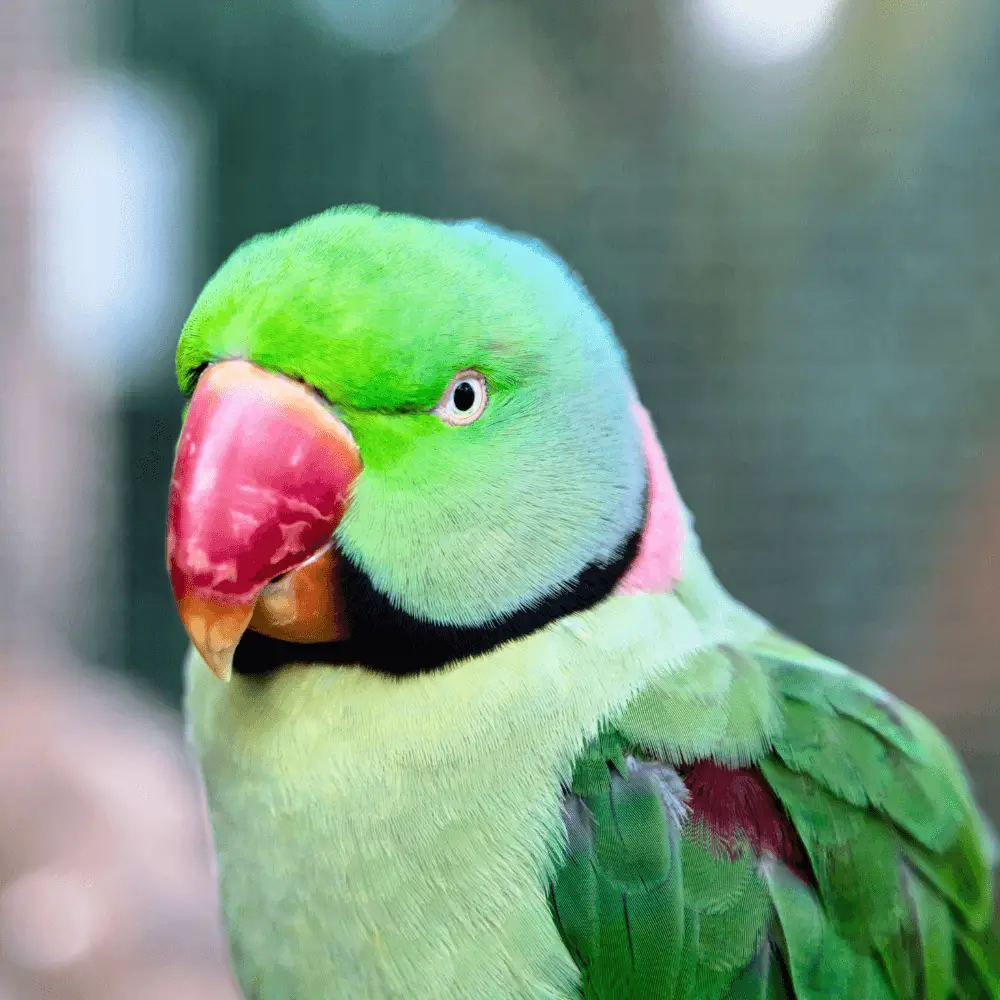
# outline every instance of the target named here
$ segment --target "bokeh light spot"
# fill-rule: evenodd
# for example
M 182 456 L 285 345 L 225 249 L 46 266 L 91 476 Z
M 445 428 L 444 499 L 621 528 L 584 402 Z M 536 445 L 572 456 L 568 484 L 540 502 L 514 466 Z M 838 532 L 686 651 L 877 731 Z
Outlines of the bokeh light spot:
M 10 963 L 28 969 L 53 969 L 78 961 L 93 949 L 102 935 L 105 921 L 97 895 L 79 876 L 50 869 L 36 869 L 13 881 L 0 895 L 0 947 Z
M 835 22 L 841 0 L 691 0 L 693 16 L 699 28 L 729 55 L 745 61 L 764 63 L 786 62 L 805 56 L 828 36 Z
M 309 0 L 327 23 L 336 33 L 359 48 L 372 52 L 384 54 L 402 52 L 427 40 L 439 31 L 455 12 L 458 0 Z
M 172 355 L 172 343 L 190 289 L 195 240 L 195 199 L 196 131 L 187 107 L 158 87 L 124 74 L 108 74 L 71 80 L 54 98 L 51 111 L 41 125 L 33 186 L 33 298 L 42 333 L 61 357 L 82 374 L 115 377 L 127 384 L 139 383 L 157 360 Z

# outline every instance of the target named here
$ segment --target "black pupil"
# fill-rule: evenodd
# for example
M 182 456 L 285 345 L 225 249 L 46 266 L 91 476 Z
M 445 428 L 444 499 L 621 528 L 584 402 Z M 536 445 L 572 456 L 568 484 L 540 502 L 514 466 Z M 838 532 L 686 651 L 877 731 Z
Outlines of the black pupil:
M 471 410 L 475 403 L 476 395 L 474 387 L 467 381 L 462 381 L 454 388 L 453 397 L 454 404 L 457 410 L 464 412 Z

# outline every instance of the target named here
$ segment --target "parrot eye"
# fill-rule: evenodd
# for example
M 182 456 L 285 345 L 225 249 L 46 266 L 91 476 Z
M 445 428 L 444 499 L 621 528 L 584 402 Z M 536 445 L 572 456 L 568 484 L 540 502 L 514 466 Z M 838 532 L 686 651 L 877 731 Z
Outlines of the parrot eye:
M 480 417 L 487 405 L 488 397 L 485 377 L 479 372 L 469 369 L 458 373 L 451 380 L 434 411 L 446 423 L 457 426 L 470 424 Z

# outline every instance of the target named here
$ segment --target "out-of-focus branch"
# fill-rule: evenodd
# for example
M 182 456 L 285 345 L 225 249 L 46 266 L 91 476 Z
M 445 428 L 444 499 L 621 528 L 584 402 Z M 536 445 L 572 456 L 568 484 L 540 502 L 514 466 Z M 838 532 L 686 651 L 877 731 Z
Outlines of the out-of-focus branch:
M 0 0 L 0 471 L 0 637 L 31 646 L 42 637 L 50 647 L 80 639 L 114 602 L 115 579 L 104 557 L 105 541 L 117 521 L 116 447 L 112 385 L 80 376 L 41 333 L 37 276 L 39 244 L 36 223 L 42 137 L 60 98 L 60 82 L 67 64 L 66 11 L 36 0 Z

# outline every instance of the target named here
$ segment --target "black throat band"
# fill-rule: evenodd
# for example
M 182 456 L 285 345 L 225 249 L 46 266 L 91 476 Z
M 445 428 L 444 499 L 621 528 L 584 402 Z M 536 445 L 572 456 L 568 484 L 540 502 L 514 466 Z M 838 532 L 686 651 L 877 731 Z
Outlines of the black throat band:
M 492 623 L 470 628 L 424 621 L 395 606 L 389 597 L 377 590 L 361 569 L 343 555 L 339 564 L 351 638 L 335 642 L 303 644 L 271 638 L 249 630 L 243 636 L 236 651 L 232 668 L 242 675 L 266 674 L 291 663 L 308 663 L 338 665 L 357 664 L 395 677 L 435 670 L 457 660 L 480 655 L 504 643 L 525 637 L 555 620 L 588 609 L 608 596 L 636 558 L 644 524 L 627 538 L 618 555 L 606 564 L 590 563 L 576 577 L 531 606 L 522 608 Z

